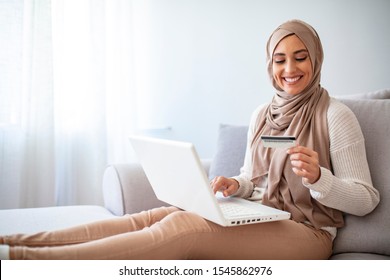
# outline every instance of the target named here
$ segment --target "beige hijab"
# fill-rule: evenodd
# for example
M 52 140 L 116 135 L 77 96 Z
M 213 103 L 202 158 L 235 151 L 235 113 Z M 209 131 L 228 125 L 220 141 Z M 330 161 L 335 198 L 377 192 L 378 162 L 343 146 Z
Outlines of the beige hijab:
M 252 173 L 252 182 L 256 185 L 263 176 L 267 176 L 267 187 L 263 199 L 263 204 L 286 210 L 292 214 L 292 219 L 298 222 L 308 221 L 317 228 L 328 226 L 342 227 L 343 223 L 342 212 L 323 205 L 311 197 L 309 189 L 302 185 L 302 178 L 293 173 L 291 164 L 285 149 L 271 149 L 263 147 L 260 140 L 260 135 L 289 135 L 296 136 L 300 145 L 309 147 L 316 151 L 319 155 L 320 166 L 332 170 L 329 149 L 329 136 L 327 122 L 327 111 L 329 104 L 329 96 L 327 92 L 320 84 L 320 76 L 323 59 L 323 52 L 320 40 L 315 30 L 303 21 L 293 20 L 283 24 L 274 31 L 267 44 L 267 60 L 268 70 L 273 86 L 277 90 L 271 103 L 259 113 L 257 121 L 257 129 L 252 142 L 253 169 Z M 291 95 L 282 91 L 273 78 L 272 67 L 272 59 L 274 50 L 279 42 L 284 38 L 293 34 L 297 35 L 308 49 L 313 71 L 313 77 L 306 89 L 301 94 Z

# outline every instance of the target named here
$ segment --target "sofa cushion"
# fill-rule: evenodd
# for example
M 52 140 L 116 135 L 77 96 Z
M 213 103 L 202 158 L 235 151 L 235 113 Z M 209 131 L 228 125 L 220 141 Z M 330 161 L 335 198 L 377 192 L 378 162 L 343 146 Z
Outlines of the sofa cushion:
M 381 199 L 379 204 L 373 212 L 363 217 L 349 215 L 345 215 L 345 227 L 339 230 L 334 243 L 334 253 L 359 252 L 372 253 L 390 255 L 390 221 L 389 217 L 390 209 L 390 174 L 389 170 L 390 162 L 390 141 L 389 137 L 390 133 L 390 100 L 347 100 L 340 100 L 349 107 L 355 114 L 359 122 L 365 138 L 366 152 L 374 187 L 380 192 Z
M 365 253 L 344 253 L 340 254 L 332 255 L 331 260 L 390 260 L 390 256 L 381 255 L 377 254 Z
M 102 206 L 92 205 L 76 205 L 74 206 L 42 207 L 38 208 L 8 209 L 0 211 L 0 235 L 7 235 L 19 233 L 23 233 L 30 234 L 43 231 L 56 230 L 84 224 L 107 219 L 111 219 L 115 217 L 114 215 Z
M 221 176 L 230 177 L 234 176 L 239 175 L 241 168 L 244 162 L 248 126 L 242 126 L 221 124 L 219 128 L 219 132 L 217 142 L 217 150 L 212 162 L 210 166 L 209 174 L 209 178 L 212 179 L 217 176 Z

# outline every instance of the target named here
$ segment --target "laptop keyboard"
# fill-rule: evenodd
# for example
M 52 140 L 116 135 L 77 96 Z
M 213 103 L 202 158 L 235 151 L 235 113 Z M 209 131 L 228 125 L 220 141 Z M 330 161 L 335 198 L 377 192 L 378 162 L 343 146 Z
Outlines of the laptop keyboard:
M 258 211 L 253 209 L 253 208 L 242 206 L 244 205 L 239 205 L 234 203 L 219 201 L 219 205 L 220 205 L 222 211 L 226 217 L 232 217 L 251 216 L 257 216 L 261 213 Z

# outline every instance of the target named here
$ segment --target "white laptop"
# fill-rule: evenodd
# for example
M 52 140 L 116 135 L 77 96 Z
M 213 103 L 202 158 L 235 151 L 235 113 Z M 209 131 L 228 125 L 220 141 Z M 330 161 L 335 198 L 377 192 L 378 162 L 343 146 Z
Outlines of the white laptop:
M 266 206 L 259 203 L 233 197 L 225 198 L 220 193 L 214 194 L 210 185 L 209 180 L 203 167 L 193 144 L 192 143 L 182 142 L 139 136 L 131 136 L 130 140 L 135 152 L 158 199 L 172 205 L 187 211 L 193 212 L 208 220 L 223 226 L 235 226 L 255 223 L 276 221 L 290 218 L 290 213 Z

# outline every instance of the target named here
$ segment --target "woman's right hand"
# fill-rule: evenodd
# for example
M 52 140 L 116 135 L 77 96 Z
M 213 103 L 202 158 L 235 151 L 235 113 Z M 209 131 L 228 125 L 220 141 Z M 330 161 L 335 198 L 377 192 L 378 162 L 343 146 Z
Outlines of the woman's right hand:
M 225 197 L 230 196 L 236 193 L 239 187 L 239 183 L 234 179 L 221 176 L 217 176 L 209 183 L 212 188 L 215 195 L 218 191 L 222 193 Z

